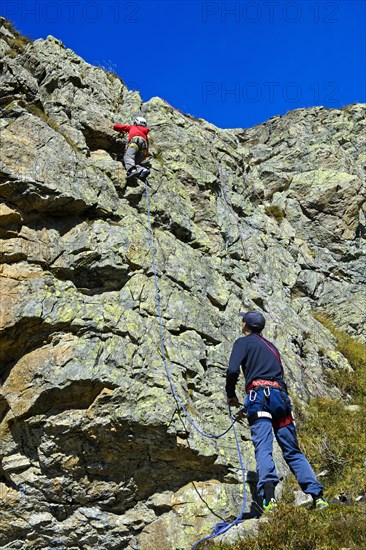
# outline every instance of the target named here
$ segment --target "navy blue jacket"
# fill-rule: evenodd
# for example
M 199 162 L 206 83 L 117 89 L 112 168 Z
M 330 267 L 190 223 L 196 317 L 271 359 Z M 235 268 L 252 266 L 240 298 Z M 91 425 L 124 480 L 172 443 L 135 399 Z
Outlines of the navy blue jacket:
M 283 372 L 281 364 L 274 353 L 270 348 L 274 350 L 280 359 L 280 355 L 276 347 L 270 342 L 262 337 L 252 333 L 250 335 L 237 339 L 233 345 L 226 377 L 226 389 L 227 397 L 231 398 L 235 396 L 235 388 L 240 372 L 241 366 L 245 377 L 245 386 L 248 387 L 252 381 L 259 379 L 270 380 L 275 380 L 279 382 L 283 382 Z

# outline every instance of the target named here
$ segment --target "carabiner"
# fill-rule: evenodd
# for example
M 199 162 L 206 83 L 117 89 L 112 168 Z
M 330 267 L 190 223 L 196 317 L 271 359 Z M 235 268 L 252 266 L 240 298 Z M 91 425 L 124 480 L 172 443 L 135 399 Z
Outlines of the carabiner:
M 250 390 L 249 395 L 249 400 L 250 402 L 254 402 L 256 400 L 257 392 L 253 390 Z
M 270 396 L 270 387 L 266 386 L 264 389 L 264 396 L 268 399 Z

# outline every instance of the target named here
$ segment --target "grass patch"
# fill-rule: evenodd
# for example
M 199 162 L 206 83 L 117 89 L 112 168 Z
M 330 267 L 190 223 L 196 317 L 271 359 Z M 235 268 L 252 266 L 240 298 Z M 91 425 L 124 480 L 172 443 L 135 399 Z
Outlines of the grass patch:
M 159 150 L 156 152 L 154 152 L 153 158 L 161 165 L 165 164 L 164 163 L 162 152 Z
M 10 48 L 6 55 L 11 57 L 15 57 L 23 53 L 27 45 L 33 41 L 18 32 L 10 21 L 4 19 L 0 21 L 0 27 L 3 27 L 10 32 L 14 36 L 10 37 L 3 35 L 3 39 L 6 41 Z
M 360 495 L 366 496 L 366 468 L 363 464 L 366 459 L 366 432 L 364 418 L 364 410 L 362 406 L 358 406 L 355 410 L 348 410 L 342 402 L 323 398 L 316 398 L 310 402 L 305 419 L 299 426 L 299 439 L 301 447 L 316 472 L 325 471 L 326 475 L 322 480 L 326 489 L 326 496 L 331 497 L 337 496 L 342 493 L 346 494 L 348 498 L 354 498 Z
M 329 317 L 323 313 L 315 313 L 314 316 L 321 324 L 331 332 L 336 339 L 338 351 L 342 353 L 348 360 L 355 372 L 341 370 L 331 371 L 327 373 L 330 383 L 338 387 L 341 391 L 346 392 L 350 395 L 361 405 L 366 405 L 366 345 L 352 337 L 342 330 L 337 328 Z
M 107 78 L 112 84 L 117 80 L 121 81 L 123 85 L 125 85 L 124 81 L 119 77 L 116 71 L 118 66 L 114 64 L 110 61 L 108 61 L 103 64 L 98 65 L 98 66 L 105 74 Z
M 358 508 L 341 505 L 335 505 L 322 511 L 308 510 L 301 507 L 295 507 L 285 504 L 280 504 L 276 510 L 270 517 L 270 521 L 260 524 L 257 537 L 247 537 L 238 543 L 226 544 L 217 544 L 213 543 L 200 546 L 200 548 L 212 548 L 223 550 L 270 550 L 322 550 L 357 549 L 366 548 L 366 534 L 365 511 Z
M 366 548 L 366 502 L 355 503 L 355 497 L 361 495 L 366 496 L 366 467 L 364 463 L 366 456 L 366 437 L 363 407 L 347 412 L 343 403 L 329 399 L 317 398 L 312 400 L 300 421 L 299 432 L 300 446 L 316 472 L 327 471 L 327 476 L 320 478 L 325 487 L 325 496 L 330 499 L 344 493 L 352 504 L 348 506 L 341 504 L 333 504 L 327 509 L 318 511 L 292 505 L 292 490 L 298 488 L 293 476 L 287 480 L 284 496 L 275 512 L 269 516 L 270 521 L 260 523 L 257 535 L 244 538 L 232 545 L 209 543 L 205 547 L 219 550 L 243 550 L 249 548 L 253 550 L 322 550 L 357 549 Z
M 329 371 L 327 375 L 329 382 L 352 398 L 352 407 L 347 407 L 346 399 L 336 401 L 331 399 L 319 398 L 313 399 L 306 410 L 299 426 L 299 438 L 305 453 L 316 470 L 325 470 L 327 474 L 324 480 L 328 492 L 334 496 L 343 493 L 352 498 L 361 495 L 366 496 L 366 467 L 364 463 L 366 459 L 366 425 L 364 417 L 364 413 L 366 402 L 366 345 L 337 328 L 328 316 L 323 313 L 318 313 L 313 316 L 326 327 L 336 338 L 337 348 L 348 360 L 354 371 L 348 371 L 343 369 Z
M 113 84 L 115 81 L 120 80 L 119 76 L 114 72 L 106 70 L 104 70 L 106 76 L 109 81 Z
M 269 216 L 275 219 L 278 223 L 282 222 L 285 216 L 283 210 L 278 206 L 273 204 L 271 205 L 266 207 L 265 209 L 265 213 Z
M 366 548 L 366 507 L 365 500 L 356 503 L 355 498 L 361 496 L 366 499 L 366 426 L 364 415 L 366 400 L 366 346 L 335 326 L 326 314 L 316 314 L 315 318 L 331 331 L 337 342 L 337 348 L 348 360 L 354 370 L 350 372 L 344 370 L 332 371 L 330 377 L 334 385 L 352 397 L 352 407 L 348 407 L 346 399 L 315 398 L 305 407 L 295 407 L 300 446 L 316 473 L 326 472 L 320 479 L 325 488 L 325 495 L 330 501 L 343 493 L 352 505 L 332 504 L 329 508 L 319 511 L 293 506 L 293 490 L 298 488 L 295 478 L 291 475 L 286 481 L 284 495 L 275 512 L 268 517 L 269 521 L 260 523 L 257 535 L 244 538 L 230 545 L 211 542 L 200 547 L 221 550 L 243 550 L 249 548 L 253 550 L 355 550 Z

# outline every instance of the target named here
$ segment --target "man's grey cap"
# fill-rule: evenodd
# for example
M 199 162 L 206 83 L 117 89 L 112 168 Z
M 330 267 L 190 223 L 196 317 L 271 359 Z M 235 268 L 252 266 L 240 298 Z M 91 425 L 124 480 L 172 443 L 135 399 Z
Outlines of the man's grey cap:
M 265 319 L 262 313 L 259 312 L 254 310 L 250 310 L 252 311 L 245 312 L 241 312 L 240 315 L 243 319 L 243 321 L 247 324 L 248 328 L 254 331 L 255 332 L 261 332 L 265 326 Z

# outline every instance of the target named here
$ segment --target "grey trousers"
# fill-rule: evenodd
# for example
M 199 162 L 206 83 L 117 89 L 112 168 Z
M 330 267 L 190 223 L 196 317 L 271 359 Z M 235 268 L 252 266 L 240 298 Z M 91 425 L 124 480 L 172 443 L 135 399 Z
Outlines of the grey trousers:
M 140 137 L 135 136 L 129 142 L 125 152 L 124 158 L 124 162 L 127 172 L 132 168 L 141 163 L 146 158 L 147 146 L 146 140 Z

